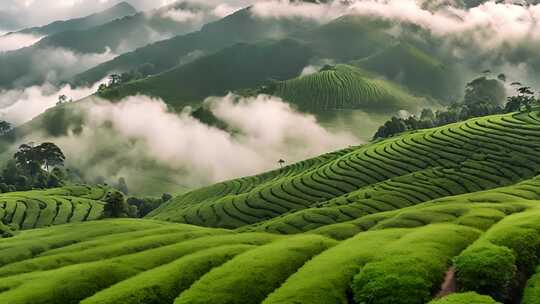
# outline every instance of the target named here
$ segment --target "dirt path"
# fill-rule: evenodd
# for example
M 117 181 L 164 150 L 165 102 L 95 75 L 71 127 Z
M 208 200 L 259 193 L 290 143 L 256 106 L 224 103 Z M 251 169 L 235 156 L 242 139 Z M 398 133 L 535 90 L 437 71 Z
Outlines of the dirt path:
M 441 286 L 440 290 L 437 294 L 435 298 L 441 298 L 448 295 L 456 292 L 457 290 L 457 286 L 455 274 L 455 267 L 451 266 L 446 273 L 445 278 Z

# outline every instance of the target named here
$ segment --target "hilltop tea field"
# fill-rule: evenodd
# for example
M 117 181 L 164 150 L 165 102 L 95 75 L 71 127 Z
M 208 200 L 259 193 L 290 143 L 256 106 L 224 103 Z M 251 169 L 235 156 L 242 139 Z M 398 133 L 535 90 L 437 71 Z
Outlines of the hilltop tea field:
M 223 182 L 175 197 L 142 219 L 102 219 L 108 189 L 76 186 L 40 191 L 6 193 L 0 196 L 0 217 L 14 236 L 0 239 L 0 303 L 13 304 L 114 304 L 252 304 L 380 304 L 437 304 L 540 303 L 540 112 L 533 111 L 482 117 L 437 128 L 415 131 L 330 153 L 259 175 Z

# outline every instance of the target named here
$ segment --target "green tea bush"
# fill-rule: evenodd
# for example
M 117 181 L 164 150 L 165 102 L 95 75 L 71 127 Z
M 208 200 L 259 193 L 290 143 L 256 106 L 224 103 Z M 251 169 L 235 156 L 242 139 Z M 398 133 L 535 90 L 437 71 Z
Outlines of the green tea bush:
M 467 227 L 448 224 L 434 224 L 417 229 L 393 244 L 383 252 L 382 256 L 376 260 L 367 264 L 354 278 L 351 286 L 356 303 L 385 304 L 411 304 L 424 303 L 430 300 L 432 292 L 438 288 L 448 268 L 449 261 L 464 248 L 475 240 L 480 234 L 478 230 Z
M 538 253 L 540 249 L 540 239 L 537 235 L 540 231 L 540 213 L 537 209 L 509 216 L 495 225 L 484 234 L 482 238 L 468 248 L 455 259 L 456 271 L 458 284 L 462 290 L 470 290 L 489 295 L 500 301 L 506 300 L 515 289 L 519 287 L 518 278 L 529 276 L 534 271 L 534 267 L 538 261 Z
M 429 304 L 497 304 L 499 303 L 488 296 L 482 295 L 472 292 L 466 293 L 459 293 L 450 295 L 438 300 L 431 301 Z
M 461 290 L 473 290 L 484 294 L 488 294 L 498 299 L 502 299 L 506 297 L 509 289 L 516 274 L 517 268 L 515 265 L 516 260 L 512 251 L 508 248 L 487 243 L 481 246 L 472 247 L 466 250 L 459 256 L 455 260 L 457 280 Z
M 527 283 L 523 292 L 522 304 L 540 304 L 540 266 L 536 268 L 536 274 L 531 277 L 527 282 Z
M 289 238 L 263 246 L 239 255 L 222 266 L 211 271 L 178 297 L 174 304 L 257 304 L 262 302 L 270 293 L 281 285 L 284 281 L 307 261 L 321 252 L 336 244 L 336 241 L 321 236 L 311 235 L 304 235 Z

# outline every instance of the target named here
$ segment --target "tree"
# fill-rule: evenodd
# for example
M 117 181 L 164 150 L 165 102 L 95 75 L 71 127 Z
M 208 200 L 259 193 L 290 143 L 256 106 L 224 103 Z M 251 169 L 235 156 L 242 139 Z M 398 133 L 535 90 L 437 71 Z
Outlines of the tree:
M 36 151 L 32 145 L 33 144 L 22 144 L 14 155 L 15 162 L 18 167 L 28 171 L 33 175 L 36 172 L 33 172 L 36 167 L 39 167 L 38 159 Z
M 62 94 L 63 95 L 61 95 L 58 97 L 58 101 L 56 105 L 60 105 L 68 102 L 68 98 L 67 96 Z
M 40 165 L 45 166 L 46 170 L 49 171 L 49 167 L 63 166 L 66 158 L 61 149 L 53 143 L 47 142 L 35 147 L 37 156 L 38 157 L 38 161 Z
M 484 76 L 475 79 L 467 84 L 466 86 L 464 102 L 466 104 L 487 103 L 490 104 L 499 105 L 503 103 L 506 97 L 505 89 L 501 82 L 495 79 L 488 79 Z
M 11 124 L 8 122 L 4 121 L 0 121 L 0 135 L 4 135 L 9 132 L 12 128 Z
M 106 204 L 104 208 L 104 213 L 106 217 L 111 217 L 116 218 L 127 217 L 129 213 L 129 207 L 127 203 L 123 194 L 118 191 L 113 191 L 108 193 L 105 199 Z
M 284 168 L 283 167 L 285 163 L 285 160 L 281 159 L 278 161 L 278 163 L 280 166 L 280 168 Z
M 109 77 L 109 87 L 113 87 L 120 84 L 121 80 L 121 75 L 117 74 L 111 74 Z
M 34 176 L 38 173 L 40 168 L 44 166 L 48 172 L 49 167 L 63 166 L 65 160 L 65 156 L 59 147 L 53 143 L 47 142 L 34 147 L 32 144 L 22 144 L 14 156 L 17 166 L 26 170 L 33 176 Z
M 102 83 L 102 84 L 99 85 L 97 93 L 99 94 L 104 93 L 107 89 L 108 88 L 107 85 Z

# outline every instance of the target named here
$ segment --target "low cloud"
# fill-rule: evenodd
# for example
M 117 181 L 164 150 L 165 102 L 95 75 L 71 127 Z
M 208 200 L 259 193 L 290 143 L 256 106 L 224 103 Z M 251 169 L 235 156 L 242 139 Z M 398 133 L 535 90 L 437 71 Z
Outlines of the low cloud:
M 22 89 L 0 91 L 0 120 L 7 121 L 16 126 L 27 122 L 46 111 L 46 110 L 55 106 L 60 95 L 64 95 L 73 100 L 78 100 L 88 96 L 96 92 L 99 85 L 99 83 L 91 87 L 72 88 L 69 84 L 59 88 L 51 84 L 47 83 L 40 86 L 33 86 Z
M 263 95 L 252 98 L 242 98 L 232 95 L 219 98 L 210 98 L 205 101 L 212 114 L 232 128 L 233 132 L 206 125 L 192 117 L 188 110 L 181 113 L 170 112 L 163 101 L 143 96 L 129 97 L 117 103 L 97 100 L 69 105 L 80 107 L 77 113 L 85 113 L 85 124 L 75 132 L 70 131 L 64 136 L 51 138 L 44 134 L 35 133 L 23 140 L 36 142 L 46 140 L 56 142 L 66 153 L 69 166 L 80 169 L 89 179 L 104 175 L 111 183 L 120 177 L 125 177 L 132 188 L 147 192 L 156 177 L 173 182 L 169 184 L 197 187 L 228 179 L 255 174 L 280 167 L 276 161 L 283 159 L 290 163 L 358 143 L 359 139 L 347 132 L 330 131 L 322 127 L 314 116 L 298 113 L 288 104 L 277 98 Z M 161 187 L 165 186 L 165 182 L 158 182 Z M 169 191 L 180 190 L 176 189 L 163 189 Z
M 70 79 L 76 75 L 106 61 L 113 59 L 117 55 L 108 49 L 104 53 L 81 54 L 62 48 L 46 48 L 44 49 L 34 49 L 29 52 L 24 53 L 24 56 L 13 57 L 9 56 L 4 58 L 0 57 L 0 68 L 13 71 L 11 83 L 11 87 L 25 87 L 47 83 L 57 84 Z M 6 53 L 6 56 L 11 53 Z
M 3 52 L 15 50 L 26 47 L 30 46 L 39 41 L 43 37 L 29 34 L 19 34 L 15 33 L 6 35 L 2 35 L 2 33 L 0 30 L 0 53 Z
M 331 1 L 328 3 L 314 3 L 298 1 L 282 0 L 270 0 L 268 1 L 258 1 L 253 4 L 251 11 L 253 15 L 262 18 L 271 19 L 294 18 L 298 18 L 311 19 L 322 23 L 330 21 L 343 15 L 348 12 L 348 6 L 340 1 Z

